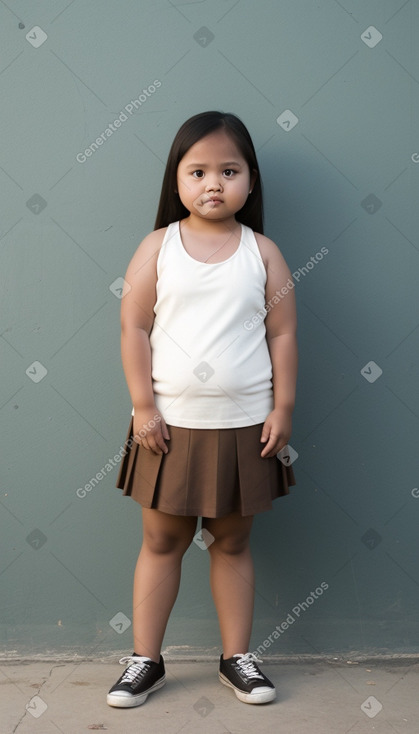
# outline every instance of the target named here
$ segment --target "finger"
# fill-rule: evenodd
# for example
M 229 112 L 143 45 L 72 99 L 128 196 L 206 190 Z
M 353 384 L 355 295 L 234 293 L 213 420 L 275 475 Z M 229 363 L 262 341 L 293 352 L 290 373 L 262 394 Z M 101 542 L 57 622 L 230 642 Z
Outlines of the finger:
M 164 420 L 162 418 L 162 424 L 161 422 L 162 428 L 162 434 L 165 440 L 170 440 L 170 435 L 166 424 Z
M 261 453 L 261 457 L 263 458 L 268 457 L 270 456 L 270 452 L 272 448 L 272 441 L 270 440 L 263 449 Z
M 142 444 L 143 448 L 144 448 L 154 454 L 161 454 L 162 450 L 156 445 L 153 445 L 151 442 L 145 441 Z
M 168 448 L 162 435 L 160 431 L 157 433 L 153 434 L 148 437 L 148 444 L 152 452 L 156 454 L 168 453 Z
M 276 448 L 278 440 L 279 437 L 276 435 L 271 433 L 268 442 L 261 452 L 261 456 L 264 457 L 271 457 L 275 455 L 276 453 Z
M 148 440 L 149 437 L 145 436 L 141 436 L 139 439 L 138 443 L 139 443 L 141 447 L 148 451 L 152 451 L 153 450 L 152 445 Z
M 268 440 L 270 433 L 270 426 L 269 426 L 265 424 L 263 427 L 261 435 L 260 442 L 265 442 Z
M 159 435 L 155 437 L 155 449 L 157 453 L 168 453 L 168 448 L 162 435 L 160 433 Z

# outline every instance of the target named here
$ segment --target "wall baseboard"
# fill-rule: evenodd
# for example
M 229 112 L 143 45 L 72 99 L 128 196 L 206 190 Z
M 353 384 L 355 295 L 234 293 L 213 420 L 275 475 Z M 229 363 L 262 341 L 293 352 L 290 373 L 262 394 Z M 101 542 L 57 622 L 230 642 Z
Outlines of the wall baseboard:
M 355 652 L 341 655 L 322 654 L 305 654 L 263 655 L 261 658 L 265 664 L 281 665 L 292 664 L 322 664 L 327 663 L 331 665 L 382 664 L 408 665 L 419 663 L 419 652 L 409 653 Z M 128 654 L 126 650 L 112 651 L 98 655 L 83 655 L 73 651 L 48 651 L 34 655 L 20 653 L 13 651 L 0 653 L 0 665 L 12 664 L 57 663 L 94 663 L 113 664 Z M 218 661 L 220 653 L 215 654 L 213 649 L 206 652 L 202 650 L 196 651 L 191 649 L 187 654 L 184 649 L 178 652 L 172 648 L 171 650 L 163 650 L 162 653 L 166 663 L 211 662 Z

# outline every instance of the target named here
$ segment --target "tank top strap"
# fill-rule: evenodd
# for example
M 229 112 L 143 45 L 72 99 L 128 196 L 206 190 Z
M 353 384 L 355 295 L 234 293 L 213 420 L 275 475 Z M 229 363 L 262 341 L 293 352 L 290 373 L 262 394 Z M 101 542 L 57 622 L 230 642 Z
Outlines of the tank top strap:
M 164 265 L 168 258 L 174 257 L 176 262 L 178 261 L 179 254 L 181 254 L 182 245 L 179 234 L 179 222 L 175 221 L 168 225 L 162 242 L 157 260 L 157 275 L 160 276 Z
M 257 261 L 266 279 L 266 269 L 259 248 L 254 232 L 251 228 L 246 225 L 242 225 L 242 243 L 247 253 L 251 253 L 253 262 Z

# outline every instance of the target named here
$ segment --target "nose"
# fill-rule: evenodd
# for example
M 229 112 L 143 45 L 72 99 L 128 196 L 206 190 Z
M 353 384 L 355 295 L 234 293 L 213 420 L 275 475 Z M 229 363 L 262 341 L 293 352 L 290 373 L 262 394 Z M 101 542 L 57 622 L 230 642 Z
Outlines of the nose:
M 213 192 L 222 190 L 222 187 L 219 181 L 216 177 L 213 177 L 212 180 L 208 180 L 206 184 L 206 191 L 208 192 L 212 191 Z

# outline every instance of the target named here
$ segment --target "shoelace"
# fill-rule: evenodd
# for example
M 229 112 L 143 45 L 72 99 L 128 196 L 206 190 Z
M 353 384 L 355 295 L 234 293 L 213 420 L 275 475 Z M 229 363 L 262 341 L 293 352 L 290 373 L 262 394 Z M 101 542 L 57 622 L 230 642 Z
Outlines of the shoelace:
M 146 657 L 136 657 L 128 656 L 120 659 L 120 664 L 132 663 L 122 675 L 121 684 L 127 684 L 136 683 L 143 677 L 149 666 L 150 659 Z
M 256 667 L 255 662 L 263 663 L 264 662 L 252 653 L 248 653 L 239 656 L 235 659 L 237 660 L 236 664 L 245 674 L 249 679 L 253 678 L 264 679 L 264 677 Z

